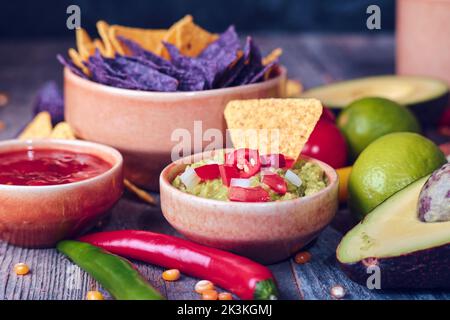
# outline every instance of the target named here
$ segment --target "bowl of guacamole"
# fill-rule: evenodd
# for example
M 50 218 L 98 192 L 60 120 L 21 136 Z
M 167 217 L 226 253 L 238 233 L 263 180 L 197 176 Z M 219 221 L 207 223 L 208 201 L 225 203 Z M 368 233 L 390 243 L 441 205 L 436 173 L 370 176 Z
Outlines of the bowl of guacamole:
M 305 157 L 295 160 L 280 154 L 261 155 L 257 150 L 247 149 L 228 149 L 205 152 L 181 159 L 167 166 L 162 172 L 160 178 L 161 207 L 165 218 L 176 229 L 188 238 L 200 243 L 238 253 L 263 263 L 273 263 L 285 259 L 313 240 L 331 221 L 335 214 L 338 204 L 338 181 L 336 171 L 326 164 L 313 158 Z

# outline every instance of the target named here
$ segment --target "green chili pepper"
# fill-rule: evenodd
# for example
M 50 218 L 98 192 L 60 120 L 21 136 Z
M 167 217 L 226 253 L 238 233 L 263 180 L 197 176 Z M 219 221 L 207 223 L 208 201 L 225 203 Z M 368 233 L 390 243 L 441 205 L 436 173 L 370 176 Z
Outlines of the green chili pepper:
M 163 300 L 164 298 L 158 291 L 151 286 L 128 260 L 115 255 L 111 254 L 104 250 L 86 243 L 68 240 L 57 243 L 57 250 L 67 256 L 76 264 L 87 272 L 105 288 L 115 299 L 122 300 Z

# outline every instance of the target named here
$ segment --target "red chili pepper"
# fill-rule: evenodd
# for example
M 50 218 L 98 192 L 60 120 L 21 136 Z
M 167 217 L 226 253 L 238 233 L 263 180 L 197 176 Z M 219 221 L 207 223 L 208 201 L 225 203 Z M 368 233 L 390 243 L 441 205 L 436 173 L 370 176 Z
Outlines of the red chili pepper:
M 260 187 L 253 187 L 247 188 L 234 186 L 229 188 L 228 197 L 230 201 L 245 202 L 266 202 L 270 200 L 270 196 L 268 192 L 264 188 Z
M 225 164 L 234 166 L 238 168 L 240 173 L 240 178 L 249 178 L 259 172 L 261 167 L 261 161 L 259 155 L 259 151 L 246 148 L 244 149 L 238 149 L 233 152 L 225 154 Z
M 220 175 L 222 179 L 222 183 L 227 186 L 230 186 L 231 179 L 240 177 L 239 171 L 236 167 L 229 165 L 220 165 L 219 167 Z
M 281 195 L 284 195 L 287 191 L 287 185 L 285 179 L 280 176 L 276 174 L 264 174 L 262 178 L 262 183 L 263 183 L 269 186 L 272 190 Z
M 194 169 L 197 175 L 203 181 L 208 180 L 212 180 L 216 179 L 220 177 L 219 165 L 217 164 L 208 164 L 196 168 Z
M 224 251 L 208 247 L 175 237 L 167 235 L 144 231 L 130 230 L 120 230 L 122 231 L 102 232 L 83 236 L 79 240 L 97 246 L 117 255 L 132 259 L 138 260 L 170 269 L 178 269 L 183 273 L 190 276 L 211 281 L 221 287 L 232 292 L 243 299 L 251 299 L 264 300 L 277 298 L 277 289 L 273 275 L 268 268 L 246 258 Z
M 262 155 L 260 156 L 261 164 L 262 167 L 268 167 L 281 168 L 285 167 L 286 163 L 285 156 L 282 154 L 268 154 L 266 155 Z

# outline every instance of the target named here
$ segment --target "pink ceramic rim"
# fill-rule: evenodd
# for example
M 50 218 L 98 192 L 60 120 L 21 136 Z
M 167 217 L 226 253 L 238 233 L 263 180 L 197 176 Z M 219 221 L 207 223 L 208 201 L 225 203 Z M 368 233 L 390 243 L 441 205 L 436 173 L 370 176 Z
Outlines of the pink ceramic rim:
M 245 92 L 245 91 L 260 88 L 268 88 L 272 87 L 286 77 L 287 71 L 284 66 L 280 66 L 280 74 L 273 78 L 259 83 L 243 85 L 234 87 L 197 91 L 181 92 L 165 92 L 143 91 L 119 88 L 98 83 L 81 77 L 73 73 L 67 68 L 64 69 L 64 75 L 80 85 L 86 86 L 90 86 L 94 89 L 115 95 L 124 96 L 131 96 L 136 98 L 162 100 L 176 100 L 190 98 L 194 96 L 199 98 L 219 95 L 228 93 Z
M 179 197 L 185 197 L 185 201 L 199 201 L 217 205 L 238 206 L 268 207 L 271 206 L 290 206 L 294 204 L 301 205 L 303 201 L 317 198 L 322 194 L 331 192 L 332 190 L 338 182 L 338 178 L 337 173 L 334 168 L 323 162 L 314 158 L 302 155 L 301 158 L 318 164 L 325 172 L 329 181 L 327 186 L 320 191 L 311 195 L 289 200 L 264 202 L 240 202 L 224 201 L 199 197 L 182 191 L 172 186 L 167 177 L 169 173 L 169 171 L 179 165 L 183 165 L 182 162 L 199 155 L 203 153 L 198 153 L 178 160 L 165 167 L 161 173 L 160 178 L 160 183 L 163 184 L 167 187 Z M 205 153 L 211 152 L 209 150 Z
M 0 184 L 0 189 L 23 189 L 36 191 L 60 188 L 68 188 L 75 187 L 94 182 L 108 176 L 122 166 L 123 162 L 123 158 L 119 151 L 111 147 L 101 144 L 87 141 L 79 140 L 48 139 L 37 139 L 21 140 L 13 139 L 0 142 L 0 154 L 3 147 L 14 146 L 26 148 L 26 147 L 44 145 L 51 149 L 53 148 L 58 149 L 65 149 L 64 146 L 69 146 L 66 150 L 70 150 L 70 146 L 81 146 L 85 146 L 92 149 L 96 149 L 101 154 L 108 154 L 114 159 L 114 163 L 111 163 L 112 167 L 106 171 L 96 176 L 80 181 L 57 185 L 37 186 L 30 186 L 10 185 Z

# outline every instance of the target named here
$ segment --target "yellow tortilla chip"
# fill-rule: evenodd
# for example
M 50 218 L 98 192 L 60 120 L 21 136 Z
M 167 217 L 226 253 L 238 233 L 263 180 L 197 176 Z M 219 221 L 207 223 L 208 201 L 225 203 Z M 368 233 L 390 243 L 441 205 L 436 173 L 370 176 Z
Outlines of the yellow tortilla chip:
M 53 129 L 49 137 L 50 138 L 54 139 L 58 139 L 75 140 L 76 138 L 72 128 L 71 127 L 67 122 L 59 122 Z
M 286 97 L 291 98 L 299 98 L 303 90 L 303 86 L 302 85 L 299 81 L 295 80 L 288 79 L 286 82 Z
M 162 41 L 175 45 L 183 55 L 194 57 L 201 53 L 206 46 L 218 38 L 218 34 L 212 34 L 195 24 L 191 15 L 187 15 L 170 27 Z M 167 59 L 170 57 L 162 42 L 159 45 L 156 53 Z
M 144 190 L 143 190 L 139 188 L 127 179 L 124 179 L 124 184 L 127 189 L 133 193 L 139 198 L 145 202 L 146 202 L 152 205 L 156 205 L 156 201 L 154 197 Z
M 51 116 L 49 112 L 44 111 L 37 114 L 34 119 L 30 122 L 19 136 L 18 138 L 21 140 L 34 139 L 38 139 L 47 138 L 51 134 L 52 130 Z
M 235 148 L 247 148 L 258 149 L 262 154 L 279 152 L 291 157 L 297 159 L 320 117 L 322 110 L 322 106 L 319 100 L 313 99 L 256 99 L 252 100 L 237 100 L 229 102 L 226 107 L 224 113 L 233 144 Z
M 103 56 L 109 58 L 113 58 L 115 54 L 115 51 L 109 36 L 109 31 L 110 27 L 109 24 L 104 21 L 101 20 L 96 23 L 98 33 L 102 39 L 103 43 L 100 42 L 101 45 L 100 45 L 94 41 L 94 45 L 99 49 Z
M 277 48 L 275 49 L 265 57 L 263 59 L 263 65 L 267 65 L 272 62 L 279 58 L 282 54 L 283 52 L 281 48 Z
M 197 57 L 210 43 L 214 41 L 218 38 L 218 34 L 212 34 L 197 25 L 191 20 L 190 22 L 186 23 L 179 27 L 176 33 L 176 42 L 175 44 L 180 51 L 183 55 L 191 57 Z
M 85 75 L 90 76 L 90 70 L 83 64 L 83 60 L 79 54 L 75 49 L 71 48 L 68 50 L 68 54 L 70 58 L 75 65 L 80 68 Z
M 93 42 L 95 49 L 98 49 L 102 55 L 106 57 L 107 52 L 106 51 L 105 47 L 103 43 L 100 39 L 94 39 Z
M 81 57 L 83 61 L 87 61 L 90 56 L 94 54 L 95 50 L 95 45 L 89 35 L 86 31 L 86 30 L 82 28 L 78 28 L 77 30 L 76 28 L 76 43 L 78 52 Z
M 183 28 L 189 24 L 193 23 L 193 19 L 191 15 L 187 15 L 172 25 L 168 30 L 163 39 L 163 41 L 172 44 L 176 46 L 177 44 L 177 36 L 179 29 Z M 167 59 L 169 58 L 169 55 L 163 43 L 162 41 L 158 46 L 155 53 Z
M 118 37 L 121 36 L 125 38 L 129 39 L 137 43 L 145 49 L 154 53 L 157 53 L 157 49 L 161 43 L 167 32 L 167 30 L 163 29 L 146 29 L 134 28 L 117 25 L 112 25 L 109 29 L 108 34 L 112 45 L 115 51 L 121 55 L 130 54 L 130 53 L 126 46 L 122 44 Z

